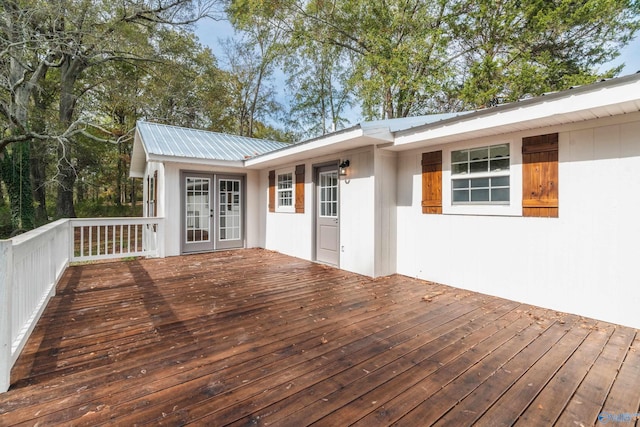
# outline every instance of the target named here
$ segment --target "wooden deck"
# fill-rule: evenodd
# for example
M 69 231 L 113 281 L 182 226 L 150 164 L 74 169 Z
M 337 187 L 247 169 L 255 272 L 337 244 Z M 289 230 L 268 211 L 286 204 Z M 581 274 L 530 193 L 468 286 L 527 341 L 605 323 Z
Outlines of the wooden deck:
M 640 331 L 400 276 L 372 279 L 263 250 L 243 250 L 181 257 L 76 266 L 69 269 L 13 371 L 13 386 L 8 393 L 0 394 L 0 425 L 213 425 L 344 426 L 415 425 L 547 425 L 574 426 L 598 424 L 601 411 L 617 416 L 640 413 Z M 638 422 L 616 420 L 608 425 L 632 426 Z

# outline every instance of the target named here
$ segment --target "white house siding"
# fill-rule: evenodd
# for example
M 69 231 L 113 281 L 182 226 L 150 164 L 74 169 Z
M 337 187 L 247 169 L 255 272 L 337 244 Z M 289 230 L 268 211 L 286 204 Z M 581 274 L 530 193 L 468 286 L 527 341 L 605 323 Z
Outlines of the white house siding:
M 312 261 L 315 256 L 315 209 L 314 166 L 349 159 L 348 177 L 340 179 L 339 189 L 340 195 L 339 213 L 340 223 L 340 268 L 374 277 L 376 271 L 375 264 L 376 260 L 375 251 L 376 246 L 375 217 L 376 213 L 374 191 L 374 147 L 339 153 L 335 155 L 319 157 L 267 169 L 261 171 L 261 204 L 265 219 L 262 224 L 264 248 Z M 291 169 L 300 164 L 305 164 L 305 213 L 268 212 L 268 170 L 281 171 Z
M 311 165 L 306 162 L 298 162 L 294 164 L 288 164 L 283 167 L 273 168 L 278 171 L 286 169 L 294 170 L 296 165 L 305 164 L 305 196 L 304 213 L 282 212 L 269 213 L 268 208 L 268 170 L 260 171 L 261 190 L 260 194 L 261 218 L 261 247 L 308 260 L 312 260 L 312 247 L 313 237 L 312 233 L 313 215 L 312 199 L 313 195 L 313 181 Z
M 421 153 L 447 147 L 436 147 L 399 154 L 398 182 L 398 273 L 563 311 L 640 328 L 640 275 L 638 271 L 640 236 L 640 117 L 636 114 L 615 119 L 607 119 L 568 127 L 507 135 L 503 137 L 515 142 L 519 151 L 522 137 L 559 131 L 559 218 L 527 218 L 519 216 L 445 214 L 448 206 L 443 206 L 444 215 L 421 214 Z M 512 159 L 513 178 L 520 174 L 520 164 L 513 165 Z M 443 181 L 450 175 L 443 164 Z M 521 201 L 512 197 L 511 204 L 517 206 Z M 481 144 L 492 143 L 487 140 L 476 140 Z M 510 215 L 518 208 L 504 210 Z M 522 185 L 519 179 L 510 185 Z
M 341 179 L 340 194 L 340 267 L 345 270 L 375 277 L 375 260 L 376 236 L 375 223 L 376 209 L 374 193 L 375 189 L 375 183 L 374 150 L 372 146 L 365 150 L 344 156 L 350 160 L 350 165 L 346 179 Z
M 375 206 L 376 210 L 375 223 L 375 276 L 384 276 L 396 273 L 397 233 L 397 199 L 396 195 L 397 179 L 397 153 L 376 149 L 375 154 Z
M 182 207 L 180 180 L 180 171 L 200 172 L 216 174 L 227 174 L 246 175 L 245 184 L 245 215 L 244 226 L 246 247 L 260 247 L 260 241 L 259 219 L 260 211 L 259 175 L 256 171 L 234 168 L 201 166 L 192 164 L 168 163 L 164 165 L 164 174 L 159 173 L 158 177 L 164 176 L 164 185 L 158 185 L 158 198 L 164 201 L 164 207 L 161 211 L 163 204 L 159 204 L 158 214 L 165 217 L 166 256 L 173 256 L 180 255 L 181 249 L 181 221 Z

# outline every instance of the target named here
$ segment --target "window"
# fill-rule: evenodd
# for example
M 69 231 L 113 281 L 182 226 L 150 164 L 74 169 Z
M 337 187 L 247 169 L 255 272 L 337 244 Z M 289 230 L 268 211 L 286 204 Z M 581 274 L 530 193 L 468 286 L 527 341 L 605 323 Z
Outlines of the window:
M 470 149 L 451 151 L 451 187 L 453 204 L 509 204 L 510 200 L 510 144 L 500 144 L 491 146 L 477 147 Z
M 294 189 L 293 172 L 283 173 L 277 174 L 277 186 L 276 188 L 277 210 L 282 211 L 293 211 L 294 207 Z
M 269 212 L 287 212 L 304 213 L 305 197 L 305 164 L 297 165 L 297 166 L 279 171 L 272 170 L 268 172 L 268 179 L 269 183 L 268 192 L 268 208 Z

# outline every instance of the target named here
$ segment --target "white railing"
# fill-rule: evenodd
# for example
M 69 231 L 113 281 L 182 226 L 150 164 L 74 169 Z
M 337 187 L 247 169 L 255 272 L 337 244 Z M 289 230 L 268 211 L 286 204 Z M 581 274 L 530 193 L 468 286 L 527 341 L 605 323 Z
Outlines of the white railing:
M 99 219 L 76 219 L 70 220 L 74 240 L 73 251 L 71 255 L 71 262 L 143 256 L 148 257 L 164 257 L 164 247 L 158 242 L 164 242 L 162 218 L 101 218 Z
M 0 240 L 0 392 L 7 391 L 10 385 L 10 372 L 51 297 L 55 294 L 55 288 L 70 262 L 145 256 L 150 257 L 164 257 L 164 226 L 162 218 L 104 218 L 100 219 L 63 219 L 7 240 Z

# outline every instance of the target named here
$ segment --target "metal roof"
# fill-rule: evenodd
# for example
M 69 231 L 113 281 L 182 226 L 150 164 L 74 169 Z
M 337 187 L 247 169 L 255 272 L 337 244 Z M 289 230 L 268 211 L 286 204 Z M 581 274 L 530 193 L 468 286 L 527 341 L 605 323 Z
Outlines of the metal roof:
M 238 136 L 208 131 L 180 127 L 142 121 L 138 121 L 137 128 L 148 155 L 152 155 L 212 160 L 233 161 L 240 161 L 291 145 L 285 143 Z
M 399 132 L 411 129 L 415 127 L 427 125 L 454 118 L 471 113 L 471 111 L 463 111 L 465 112 L 443 113 L 408 117 L 400 118 L 366 121 L 360 124 L 363 129 L 380 128 L 387 128 L 391 133 Z

